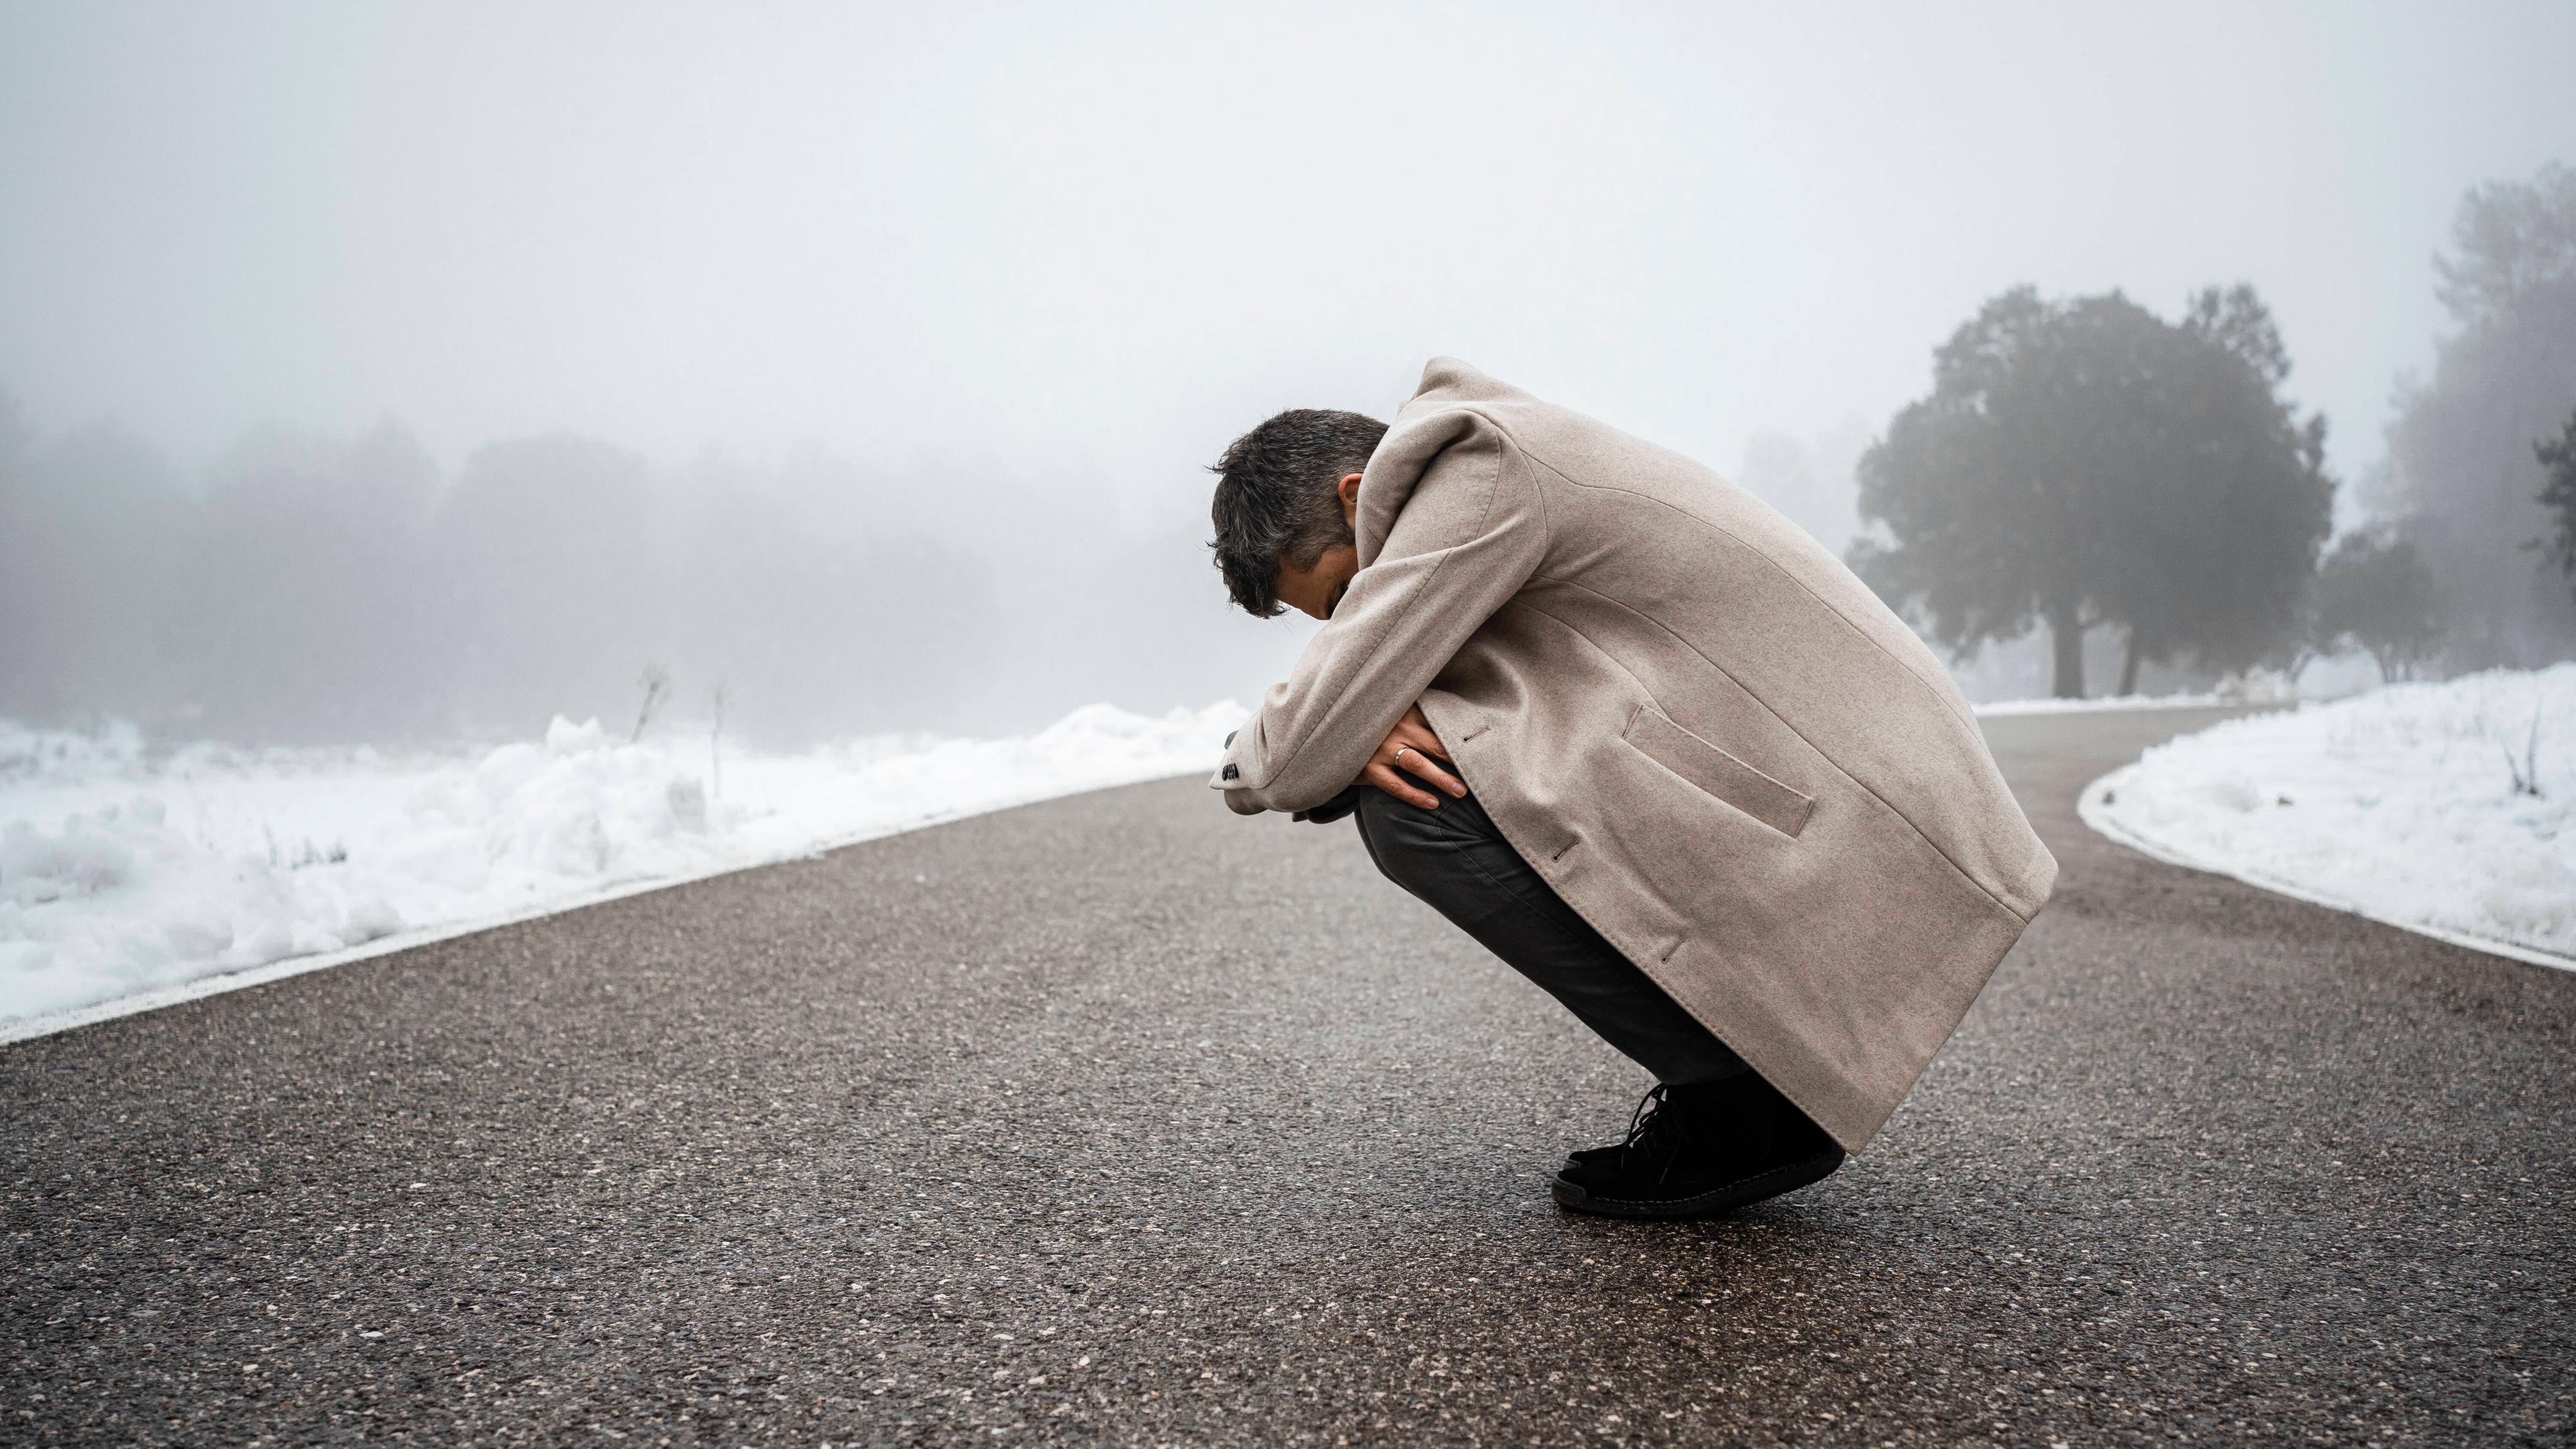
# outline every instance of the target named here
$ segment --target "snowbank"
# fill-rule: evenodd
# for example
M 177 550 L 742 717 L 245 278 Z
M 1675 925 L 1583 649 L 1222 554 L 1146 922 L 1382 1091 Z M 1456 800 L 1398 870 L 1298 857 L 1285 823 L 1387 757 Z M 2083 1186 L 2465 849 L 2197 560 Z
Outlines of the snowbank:
M 0 723 L 0 1022 L 65 1011 L 283 961 L 407 943 L 1052 796 L 1211 768 L 1245 710 L 1229 701 L 1156 719 L 1089 705 L 1033 736 L 985 741 L 907 737 L 864 738 L 794 755 L 726 749 L 716 761 L 705 736 L 611 742 L 598 725 L 556 720 L 542 743 L 514 743 L 477 756 L 391 755 L 368 749 L 247 751 L 200 743 L 156 759 L 130 724 L 86 736 Z
M 2083 819 L 2098 831 L 2166 859 L 2515 958 L 2576 968 L 2576 662 L 2537 672 L 2494 671 L 2442 683 L 2394 686 L 2339 702 L 2231 721 L 2148 750 L 2140 760 L 2089 785 L 2078 803 Z

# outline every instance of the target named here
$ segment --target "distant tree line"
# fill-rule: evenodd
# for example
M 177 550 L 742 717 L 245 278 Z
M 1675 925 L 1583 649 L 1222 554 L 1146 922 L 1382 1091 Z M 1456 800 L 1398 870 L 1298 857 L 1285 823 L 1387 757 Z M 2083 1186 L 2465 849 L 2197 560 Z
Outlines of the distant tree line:
M 0 392 L 0 716 L 75 727 L 122 715 L 159 740 L 214 738 L 245 744 L 435 742 L 531 737 L 558 711 L 631 734 L 647 665 L 665 680 L 656 729 L 724 717 L 726 736 L 772 747 L 893 730 L 994 734 L 1034 729 L 1096 700 L 1147 712 L 1253 697 L 1286 672 L 1303 633 L 1228 611 L 1205 548 L 1204 481 L 1178 468 L 1166 486 L 1187 504 L 1123 510 L 1114 481 L 1072 470 L 1037 478 L 966 458 L 861 463 L 810 447 L 755 461 L 713 452 L 673 466 L 594 438 L 554 433 L 492 442 L 446 468 L 392 422 L 349 437 L 263 427 L 206 468 L 179 469 L 112 423 L 41 436 Z
M 881 522 L 886 481 L 825 460 L 759 468 L 712 459 L 663 475 L 626 450 L 569 434 L 499 442 L 473 452 L 451 478 L 398 426 L 335 441 L 272 428 L 249 436 L 193 487 L 127 433 L 102 425 L 40 443 L 0 398 L 0 715 L 71 724 L 113 713 L 138 718 L 156 735 L 262 742 L 347 742 L 528 734 L 555 712 L 631 717 L 640 665 L 667 662 L 681 708 L 704 714 L 722 684 L 749 725 L 773 738 L 962 724 L 954 708 L 965 687 L 993 665 L 999 619 L 985 562 L 950 545 Z
M 2389 430 L 2386 473 L 2371 480 L 2374 502 L 2421 551 L 2441 584 L 2449 615 L 2444 660 L 2453 669 L 2532 664 L 2576 653 L 2576 603 L 2547 547 L 2551 521 L 2542 444 L 2561 436 L 2576 408 L 2576 171 L 2553 163 L 2530 181 L 2485 184 L 2466 195 L 2453 222 L 2451 254 L 2436 260 L 2437 296 L 2459 329 L 2441 342 L 2432 377 L 2401 387 L 2399 415 Z
M 2462 329 L 2444 342 L 2434 382 L 2404 389 L 2375 498 L 2381 513 L 2329 545 L 2336 484 L 2324 471 L 2324 419 L 2300 416 L 2282 392 L 2291 361 L 2273 318 L 2250 286 L 2205 290 L 2169 322 L 2118 293 L 2051 301 L 2026 286 L 1995 297 L 1936 351 L 1932 393 L 1901 411 L 1859 464 L 1859 513 L 1869 529 L 1846 554 L 1858 574 L 1958 658 L 2044 627 L 2051 643 L 2053 693 L 2084 695 L 2084 638 L 2103 627 L 2124 641 L 2119 692 L 2133 691 L 2142 663 L 2179 664 L 2211 676 L 2265 664 L 2293 671 L 2317 654 L 2364 649 L 2390 679 L 2434 668 L 2536 663 L 2576 652 L 2576 598 L 2561 580 L 2576 571 L 2576 174 L 2552 165 L 2532 183 L 2482 187 L 2465 199 L 2452 236 L 2457 254 L 2437 260 L 2440 296 Z

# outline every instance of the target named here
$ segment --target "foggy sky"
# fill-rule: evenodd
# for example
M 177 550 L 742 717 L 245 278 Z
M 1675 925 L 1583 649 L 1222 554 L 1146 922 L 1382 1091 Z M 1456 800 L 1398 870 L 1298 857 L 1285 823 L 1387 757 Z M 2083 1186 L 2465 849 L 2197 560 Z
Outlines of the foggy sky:
M 2198 284 L 2250 279 L 2273 302 L 2299 365 L 2293 389 L 2330 415 L 2344 472 L 2374 456 L 2393 376 L 2426 361 L 2438 323 L 2427 266 L 2463 188 L 2576 150 L 2576 7 L 2523 5 L 1827 7 L 1300 7 L 1268 16 L 1210 6 L 544 7 L 11 5 L 0 39 L 0 378 L 43 421 L 116 414 L 183 458 L 210 455 L 252 421 L 359 427 L 390 411 L 448 461 L 493 436 L 570 427 L 663 454 L 812 442 L 870 455 L 959 454 L 1116 479 L 1131 502 L 1196 501 L 1200 464 L 1244 421 L 1291 401 L 1390 407 L 1424 356 L 1443 351 L 1730 467 L 1755 431 L 1819 434 L 1856 414 L 1874 426 L 1927 383 L 1929 347 L 1990 294 L 2024 279 L 2053 292 L 2119 287 L 2163 311 Z
M 2442 324 L 2429 269 L 2463 189 L 2576 154 L 2576 8 L 2562 3 L 2392 6 L 1301 6 L 1268 14 L 1210 6 L 35 6 L 0 7 L 0 383 L 44 430 L 114 418 L 193 470 L 262 421 L 351 435 L 392 416 L 448 470 L 493 439 L 572 430 L 676 468 L 710 448 L 752 459 L 819 450 L 891 470 L 974 471 L 1050 495 L 1085 494 L 1142 536 L 1203 537 L 1209 461 L 1232 434 L 1283 405 L 1394 409 L 1427 356 L 1443 352 L 1735 472 L 1775 433 L 1840 461 L 1929 383 L 1929 350 L 1990 294 L 2026 280 L 2053 294 L 2118 288 L 2169 316 L 2193 287 L 2250 280 L 2274 307 L 2297 366 L 2288 391 L 2330 417 L 2332 466 L 2349 481 L 2376 459 L 2396 376 L 2427 364 Z

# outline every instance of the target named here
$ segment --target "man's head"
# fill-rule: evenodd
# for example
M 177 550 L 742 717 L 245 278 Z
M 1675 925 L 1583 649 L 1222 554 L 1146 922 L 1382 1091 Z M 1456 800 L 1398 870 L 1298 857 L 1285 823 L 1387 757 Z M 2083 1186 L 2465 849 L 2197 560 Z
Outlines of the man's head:
M 1328 617 L 1357 568 L 1354 526 L 1359 479 L 1388 426 L 1356 413 L 1295 408 L 1276 415 L 1235 440 L 1211 469 L 1220 475 L 1212 507 L 1214 557 L 1234 603 L 1258 617 L 1276 616 L 1285 604 L 1318 618 Z

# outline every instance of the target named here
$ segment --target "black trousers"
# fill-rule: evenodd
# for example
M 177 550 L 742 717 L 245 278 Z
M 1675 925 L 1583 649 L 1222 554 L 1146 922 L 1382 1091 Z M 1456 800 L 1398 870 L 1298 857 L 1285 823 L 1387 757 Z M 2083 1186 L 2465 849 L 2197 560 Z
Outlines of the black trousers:
M 1601 1037 L 1663 1081 L 1675 1085 L 1716 1081 L 1746 1072 L 1746 1064 L 1572 910 L 1505 839 L 1473 795 L 1443 800 L 1435 811 L 1413 806 L 1372 787 L 1361 787 L 1351 801 L 1370 857 L 1385 876 L 1446 917 L 1557 999 Z

